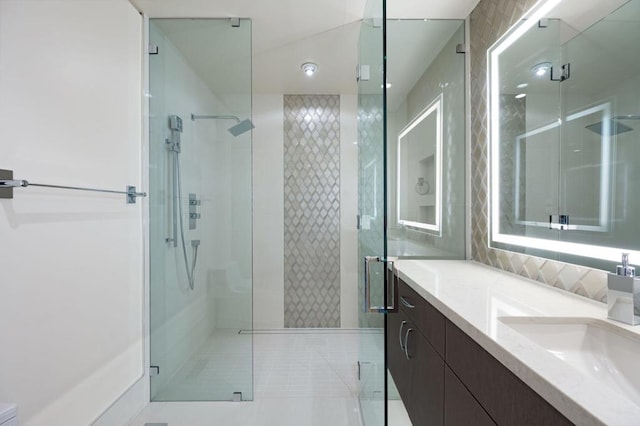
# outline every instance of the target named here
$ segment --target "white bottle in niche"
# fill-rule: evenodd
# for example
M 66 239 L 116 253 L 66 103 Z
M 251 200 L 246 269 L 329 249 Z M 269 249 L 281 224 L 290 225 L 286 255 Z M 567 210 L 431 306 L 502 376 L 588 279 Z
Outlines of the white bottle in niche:
M 609 273 L 607 282 L 608 290 L 608 318 L 628 324 L 633 325 L 640 324 L 640 280 L 635 275 L 635 267 L 629 266 L 628 253 L 623 253 L 622 258 L 622 265 L 618 265 L 615 273 Z

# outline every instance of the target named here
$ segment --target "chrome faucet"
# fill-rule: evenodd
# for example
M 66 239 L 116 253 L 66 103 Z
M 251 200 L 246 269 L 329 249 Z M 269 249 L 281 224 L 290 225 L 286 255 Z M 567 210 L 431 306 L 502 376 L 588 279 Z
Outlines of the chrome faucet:
M 635 267 L 629 266 L 628 253 L 623 253 L 622 258 L 622 265 L 618 265 L 615 273 L 608 274 L 608 280 L 607 284 L 608 290 L 607 296 L 608 300 L 608 318 L 628 324 L 632 325 L 636 325 L 640 324 L 640 279 L 635 276 Z

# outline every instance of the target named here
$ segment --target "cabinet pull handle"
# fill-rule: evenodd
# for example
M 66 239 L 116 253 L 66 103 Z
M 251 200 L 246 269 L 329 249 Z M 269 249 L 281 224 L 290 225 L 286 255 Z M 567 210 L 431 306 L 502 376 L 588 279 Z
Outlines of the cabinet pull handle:
M 412 359 L 411 358 L 408 351 L 408 339 L 409 335 L 413 330 L 414 329 L 410 328 L 406 331 L 404 342 L 404 350 L 407 361 L 408 360 Z
M 402 339 L 402 334 L 404 326 L 407 324 L 407 321 L 402 321 L 399 331 L 399 341 L 401 349 L 404 351 L 404 347 Z
M 415 305 L 412 304 L 404 298 L 405 297 L 400 296 L 400 300 L 402 304 L 406 307 L 411 309 L 415 308 Z

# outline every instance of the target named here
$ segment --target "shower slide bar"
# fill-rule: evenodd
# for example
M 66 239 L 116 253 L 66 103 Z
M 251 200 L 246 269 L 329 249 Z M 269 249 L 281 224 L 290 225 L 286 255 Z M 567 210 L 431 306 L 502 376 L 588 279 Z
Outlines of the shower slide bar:
M 135 204 L 137 197 L 147 197 L 147 192 L 137 192 L 136 187 L 134 186 L 127 186 L 125 191 L 120 191 L 81 187 L 32 183 L 26 180 L 17 180 L 12 178 L 12 171 L 4 170 L 0 170 L 0 178 L 8 178 L 6 179 L 0 179 L 0 199 L 13 199 L 13 188 L 31 186 L 73 190 L 95 192 L 121 194 L 126 195 L 126 204 Z

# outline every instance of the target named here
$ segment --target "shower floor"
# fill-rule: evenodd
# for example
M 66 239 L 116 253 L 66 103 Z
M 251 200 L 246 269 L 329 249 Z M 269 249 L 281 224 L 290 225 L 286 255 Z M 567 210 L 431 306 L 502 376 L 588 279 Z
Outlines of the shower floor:
M 142 426 L 146 423 L 166 423 L 170 426 L 202 426 L 206 425 L 245 426 L 302 426 L 307 425 L 358 426 L 362 425 L 358 400 L 357 360 L 360 348 L 359 332 L 355 330 L 329 329 L 286 329 L 282 330 L 265 330 L 253 332 L 254 358 L 254 390 L 253 401 L 238 402 L 152 402 L 131 422 L 130 426 Z M 178 374 L 181 382 L 168 385 L 169 392 L 191 391 L 221 379 L 220 375 L 234 367 L 234 363 L 243 361 L 233 360 L 233 345 L 246 345 L 246 335 L 221 331 L 213 335 L 200 352 L 193 357 L 183 368 L 187 374 Z M 397 426 L 411 425 L 400 401 L 391 401 L 390 406 L 390 425 Z M 224 348 L 224 354 L 217 353 L 215 348 Z M 215 371 L 211 366 L 214 359 L 216 364 Z M 172 396 L 164 393 L 163 398 Z

